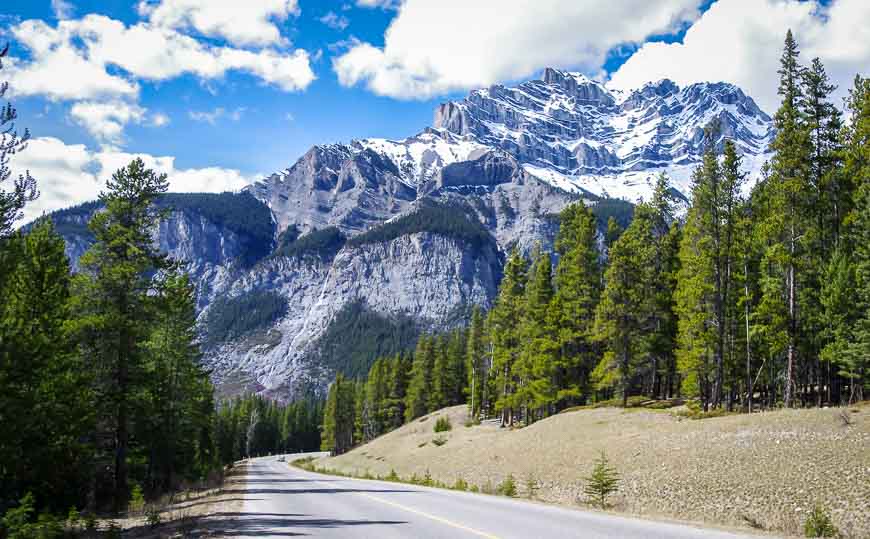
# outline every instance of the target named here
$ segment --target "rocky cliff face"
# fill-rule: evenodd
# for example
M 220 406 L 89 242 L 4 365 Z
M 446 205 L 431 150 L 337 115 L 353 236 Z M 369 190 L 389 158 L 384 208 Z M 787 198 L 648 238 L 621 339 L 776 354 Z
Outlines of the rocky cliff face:
M 171 195 L 163 202 L 173 210 L 154 232 L 155 242 L 171 256 L 184 261 L 197 284 L 206 360 L 218 382 L 243 380 L 255 388 L 286 399 L 299 388 L 323 388 L 334 373 L 323 349 L 331 328 L 352 310 L 388 324 L 411 321 L 417 331 L 440 330 L 462 322 L 471 305 L 490 306 L 495 298 L 506 253 L 515 247 L 526 253 L 537 243 L 549 248 L 557 232 L 556 213 L 578 199 L 592 204 L 611 196 L 633 200 L 650 196 L 655 176 L 662 171 L 671 175 L 676 188 L 687 195 L 690 170 L 700 161 L 704 128 L 716 120 L 723 136 L 735 140 L 751 173 L 764 158 L 772 132 L 770 119 L 740 89 L 728 84 L 697 84 L 682 89 L 666 79 L 625 95 L 578 74 L 547 69 L 540 80 L 527 81 L 514 88 L 499 86 L 474 91 L 461 101 L 442 104 L 435 112 L 434 126 L 404 140 L 362 139 L 350 143 L 315 146 L 289 168 L 253 184 L 239 194 L 205 195 Z M 92 203 L 53 214 L 74 266 L 92 240 L 85 224 L 100 205 Z M 407 217 L 435 210 L 438 220 L 463 219 L 474 232 L 467 236 L 450 233 L 421 218 Z M 620 207 L 607 199 L 601 207 Z

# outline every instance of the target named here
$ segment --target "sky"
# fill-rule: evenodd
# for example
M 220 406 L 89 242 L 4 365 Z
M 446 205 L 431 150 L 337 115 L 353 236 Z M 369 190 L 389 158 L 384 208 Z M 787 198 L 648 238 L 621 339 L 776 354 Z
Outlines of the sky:
M 706 80 L 737 83 L 769 113 L 777 108 L 776 71 L 786 29 L 793 28 L 805 62 L 819 55 L 843 98 L 855 74 L 870 75 L 870 0 L 621 0 L 613 3 L 596 0 L 71 0 L 5 0 L 0 18 L 0 39 L 11 44 L 0 78 L 11 83 L 6 96 L 19 109 L 19 128 L 28 127 L 33 137 L 27 149 L 14 157 L 14 170 L 28 169 L 37 178 L 42 196 L 28 207 L 26 219 L 95 198 L 111 172 L 139 155 L 152 167 L 169 174 L 171 191 L 233 191 L 270 173 L 290 167 L 311 145 L 369 137 L 405 138 L 431 124 L 433 109 L 443 101 L 461 99 L 470 89 L 537 78 L 546 66 L 579 71 L 615 88 L 630 89 L 667 77 L 682 85 Z

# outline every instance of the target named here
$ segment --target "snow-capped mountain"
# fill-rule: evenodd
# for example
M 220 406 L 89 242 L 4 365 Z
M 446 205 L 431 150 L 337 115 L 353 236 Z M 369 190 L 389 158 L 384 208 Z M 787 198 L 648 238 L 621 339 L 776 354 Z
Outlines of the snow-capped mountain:
M 547 69 L 542 78 L 507 87 L 500 85 L 473 91 L 461 101 L 444 103 L 435 110 L 434 125 L 401 141 L 372 138 L 313 147 L 289 168 L 268 177 L 233 195 L 173 195 L 175 210 L 155 232 L 155 241 L 171 255 L 185 261 L 198 287 L 198 299 L 208 361 L 217 381 L 236 387 L 243 384 L 284 397 L 300 387 L 322 388 L 337 368 L 336 356 L 354 354 L 353 345 L 341 328 L 365 326 L 374 333 L 441 330 L 461 322 L 472 305 L 490 306 L 495 297 L 506 252 L 515 247 L 527 252 L 538 242 L 548 249 L 559 227 L 554 215 L 578 198 L 594 204 L 610 196 L 632 201 L 650 196 L 658 172 L 667 172 L 676 189 L 688 197 L 691 172 L 701 159 L 705 126 L 718 120 L 722 135 L 735 141 L 750 173 L 760 168 L 773 134 L 772 121 L 740 88 L 724 83 L 695 84 L 682 89 L 666 79 L 631 92 L 619 92 L 579 74 Z M 83 225 L 97 207 L 87 205 L 54 215 L 74 263 L 92 241 Z M 596 210 L 605 223 L 608 211 L 628 216 L 627 204 L 611 201 Z M 236 312 L 253 311 L 254 326 L 237 326 Z
M 611 91 L 606 86 L 583 75 L 547 68 L 540 80 L 527 81 L 515 87 L 498 85 L 473 91 L 462 101 L 444 103 L 435 110 L 433 127 L 414 137 L 401 141 L 370 139 L 355 141 L 351 146 L 371 149 L 393 160 L 410 186 L 429 179 L 445 164 L 469 158 L 487 148 L 501 149 L 515 158 L 530 173 L 562 189 L 604 197 L 616 197 L 634 201 L 649 195 L 652 179 L 660 172 L 668 173 L 676 189 L 688 196 L 691 172 L 700 161 L 704 146 L 704 128 L 717 120 L 720 127 L 719 143 L 726 138 L 733 140 L 743 154 L 747 170 L 753 173 L 759 169 L 773 135 L 772 120 L 738 87 L 725 83 L 700 83 L 681 88 L 669 80 L 650 83 L 632 92 Z

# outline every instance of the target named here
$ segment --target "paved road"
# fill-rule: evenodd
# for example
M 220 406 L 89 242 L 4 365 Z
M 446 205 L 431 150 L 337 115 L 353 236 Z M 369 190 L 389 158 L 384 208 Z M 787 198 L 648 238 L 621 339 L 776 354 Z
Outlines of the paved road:
M 231 527 L 223 535 L 235 537 L 288 537 L 299 536 L 378 539 L 407 538 L 494 539 L 525 538 L 624 538 L 629 539 L 678 538 L 736 539 L 749 537 L 727 532 L 699 529 L 690 526 L 619 517 L 595 512 L 576 510 L 505 498 L 377 481 L 349 479 L 312 473 L 291 467 L 273 457 L 250 460 L 246 484 L 230 490 L 244 499 L 243 513 L 233 516 Z

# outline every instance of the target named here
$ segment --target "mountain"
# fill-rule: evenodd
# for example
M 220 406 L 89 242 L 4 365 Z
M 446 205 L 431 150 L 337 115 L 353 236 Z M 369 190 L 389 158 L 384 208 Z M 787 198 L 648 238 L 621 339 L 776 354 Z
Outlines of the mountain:
M 760 166 L 773 133 L 771 120 L 741 89 L 725 83 L 695 84 L 682 89 L 666 79 L 631 92 L 617 92 L 579 74 L 547 69 L 542 79 L 474 91 L 461 101 L 442 104 L 435 112 L 434 125 L 405 140 L 368 139 L 313 147 L 290 167 L 253 184 L 239 193 L 166 195 L 159 203 L 171 210 L 153 237 L 165 252 L 185 262 L 197 285 L 205 359 L 225 393 L 252 389 L 285 398 L 298 391 L 322 388 L 338 368 L 352 375 L 365 373 L 374 356 L 410 347 L 420 332 L 445 329 L 466 321 L 471 305 L 490 306 L 494 300 L 506 254 L 515 247 L 526 253 L 537 243 L 550 247 L 558 230 L 558 211 L 578 199 L 592 204 L 603 226 L 610 214 L 627 223 L 635 200 L 650 196 L 656 174 L 666 172 L 673 178 L 676 191 L 687 197 L 691 170 L 700 162 L 704 128 L 715 120 L 720 124 L 719 145 L 727 137 L 735 141 L 751 173 Z M 85 225 L 100 203 L 89 203 L 52 214 L 74 266 L 92 239 Z

